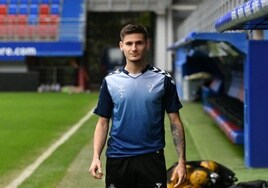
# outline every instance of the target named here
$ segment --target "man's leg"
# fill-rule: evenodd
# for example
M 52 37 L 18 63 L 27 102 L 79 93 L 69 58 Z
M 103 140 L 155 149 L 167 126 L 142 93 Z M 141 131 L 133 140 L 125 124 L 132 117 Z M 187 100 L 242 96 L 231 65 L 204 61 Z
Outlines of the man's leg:
M 107 158 L 106 167 L 106 181 L 105 179 L 106 184 L 106 188 L 135 188 L 135 181 L 133 172 L 131 169 L 132 158 Z
M 137 188 L 166 188 L 167 184 L 167 179 L 166 170 L 165 159 L 163 151 L 158 151 L 160 152 L 157 152 L 140 156 L 137 159 L 137 167 L 138 171 L 137 184 L 138 182 Z

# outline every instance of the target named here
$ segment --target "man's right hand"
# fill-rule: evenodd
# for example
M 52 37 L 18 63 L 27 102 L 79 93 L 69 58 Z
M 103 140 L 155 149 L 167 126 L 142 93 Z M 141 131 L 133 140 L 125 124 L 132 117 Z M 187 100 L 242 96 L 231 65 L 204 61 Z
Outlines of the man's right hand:
M 98 159 L 93 159 L 93 160 L 89 169 L 89 173 L 96 179 L 101 179 L 103 175 L 101 161 Z

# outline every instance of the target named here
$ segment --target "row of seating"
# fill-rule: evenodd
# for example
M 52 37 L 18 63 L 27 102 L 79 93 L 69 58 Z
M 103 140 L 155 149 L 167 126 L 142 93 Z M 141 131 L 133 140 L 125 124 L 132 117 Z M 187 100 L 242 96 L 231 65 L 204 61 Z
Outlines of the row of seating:
M 0 4 L 60 4 L 62 0 L 0 0 Z
M 10 15 L 4 16 L 0 15 L 0 24 L 1 28 L 3 25 L 36 25 L 41 24 L 52 25 L 59 24 L 60 18 L 59 16 L 55 15 L 38 15 L 40 16 L 32 15 L 27 16 L 25 15 Z
M 18 25 L 16 26 L 4 26 L 0 27 L 0 39 L 5 40 L 23 40 L 42 39 L 55 39 L 58 37 L 59 27 L 56 25 L 44 25 L 30 26 L 28 25 L 24 26 Z
M 50 5 L 46 4 L 42 4 L 38 5 L 32 4 L 28 5 L 24 4 L 20 5 L 13 4 L 7 5 L 1 5 L 0 3 L 0 15 L 5 15 L 10 14 L 14 15 L 15 14 L 25 14 L 23 15 L 32 14 L 55 14 L 59 15 L 61 6 L 57 4 L 52 4 Z

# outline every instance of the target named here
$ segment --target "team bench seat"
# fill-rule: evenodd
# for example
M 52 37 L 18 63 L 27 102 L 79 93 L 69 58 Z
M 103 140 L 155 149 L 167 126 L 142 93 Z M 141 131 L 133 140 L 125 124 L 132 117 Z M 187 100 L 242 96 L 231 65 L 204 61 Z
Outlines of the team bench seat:
M 204 111 L 210 115 L 214 119 L 216 123 L 219 127 L 232 142 L 236 144 L 244 144 L 244 126 L 243 128 L 244 123 L 243 118 L 244 120 L 244 106 L 243 102 L 239 99 L 238 99 L 240 95 L 241 98 L 241 89 L 234 89 L 240 84 L 232 82 L 228 91 L 226 95 L 218 91 L 221 84 L 221 80 L 214 80 L 210 86 L 206 87 L 206 86 L 202 87 L 202 91 L 203 107 Z M 237 91 L 238 98 L 234 98 L 235 94 L 234 91 Z

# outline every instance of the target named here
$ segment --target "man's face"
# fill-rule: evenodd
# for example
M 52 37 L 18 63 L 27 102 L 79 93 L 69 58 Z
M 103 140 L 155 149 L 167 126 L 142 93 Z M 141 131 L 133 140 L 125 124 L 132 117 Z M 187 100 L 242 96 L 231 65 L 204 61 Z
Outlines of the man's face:
M 122 41 L 120 41 L 119 45 L 121 50 L 122 50 L 126 58 L 127 62 L 138 62 L 143 61 L 146 52 L 149 47 L 149 41 L 146 41 L 144 38 L 143 34 L 136 33 L 134 34 L 130 34 L 126 35 Z

